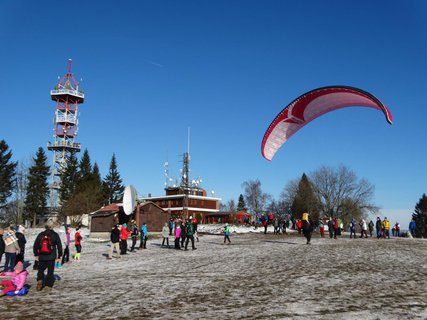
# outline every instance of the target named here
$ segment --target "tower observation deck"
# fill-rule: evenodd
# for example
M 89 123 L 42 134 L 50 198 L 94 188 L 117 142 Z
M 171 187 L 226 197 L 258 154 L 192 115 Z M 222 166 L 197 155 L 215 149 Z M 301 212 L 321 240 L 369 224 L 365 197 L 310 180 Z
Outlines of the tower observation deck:
M 79 83 L 75 80 L 71 71 L 72 60 L 68 59 L 68 70 L 65 76 L 61 78 L 53 90 L 50 91 L 51 99 L 56 102 L 56 107 L 54 119 L 54 138 L 53 142 L 48 142 L 48 150 L 53 152 L 52 182 L 50 186 L 51 193 L 51 208 L 57 208 L 59 204 L 58 192 L 60 188 L 61 181 L 60 176 L 63 169 L 65 168 L 70 157 L 73 152 L 80 152 L 81 145 L 75 141 L 78 131 L 78 105 L 84 103 L 84 93 L 79 87 Z

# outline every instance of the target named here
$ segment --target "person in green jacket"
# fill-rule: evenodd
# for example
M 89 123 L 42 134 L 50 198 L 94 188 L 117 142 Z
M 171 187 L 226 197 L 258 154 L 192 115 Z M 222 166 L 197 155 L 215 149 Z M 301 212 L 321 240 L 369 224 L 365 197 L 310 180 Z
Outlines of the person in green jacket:
M 192 216 L 190 216 L 189 220 L 186 222 L 185 227 L 186 235 L 185 250 L 189 250 L 187 248 L 189 241 L 190 239 L 192 243 L 192 249 L 194 250 L 198 249 L 195 247 L 194 240 L 194 226 L 192 220 Z
M 227 239 L 230 244 L 231 242 L 229 237 L 230 231 L 230 227 L 228 223 L 227 222 L 224 228 L 224 242 L 225 244 Z

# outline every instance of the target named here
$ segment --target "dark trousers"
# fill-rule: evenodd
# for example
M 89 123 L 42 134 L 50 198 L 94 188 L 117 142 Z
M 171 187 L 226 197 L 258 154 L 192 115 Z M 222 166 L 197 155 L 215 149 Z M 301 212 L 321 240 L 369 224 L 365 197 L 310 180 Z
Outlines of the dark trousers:
M 229 243 L 231 243 L 230 239 L 228 234 L 224 236 L 224 242 L 225 244 L 227 239 Z
M 122 255 L 127 253 L 127 240 L 122 240 L 121 238 L 120 243 L 120 247 L 121 251 L 120 254 Z
M 46 261 L 39 261 L 38 266 L 37 281 L 45 279 L 44 280 L 45 286 L 52 287 L 53 287 L 54 281 L 54 274 L 55 260 L 50 260 Z M 44 273 L 44 272 L 47 268 L 47 274 L 45 278 Z
M 339 228 L 335 228 L 334 226 L 334 239 L 338 238 L 337 237 L 338 234 L 339 236 Z
M 177 250 L 181 249 L 180 246 L 180 238 L 175 238 L 175 249 L 179 249 Z
M 132 246 L 130 251 L 132 251 L 132 253 L 135 249 L 135 248 L 137 241 L 137 237 L 135 236 L 136 237 L 132 237 Z
M 167 238 L 163 237 L 162 246 L 164 245 L 166 239 L 167 246 L 169 246 L 169 238 Z
M 6 272 L 10 271 L 11 273 L 14 269 L 16 258 L 16 253 L 11 253 L 5 252 L 5 260 L 4 271 Z
M 186 237 L 181 237 L 181 247 L 184 247 L 184 245 Z
M 82 247 L 79 243 L 78 245 L 75 245 L 76 249 L 77 254 L 78 253 L 81 253 Z
M 190 239 L 192 244 L 192 249 L 195 249 L 194 241 L 194 237 L 192 234 L 191 236 L 187 236 L 186 239 L 185 246 L 185 250 L 187 250 L 188 244 Z
M 68 263 L 69 261 L 69 246 L 66 246 L 64 250 L 64 253 L 62 259 L 62 264 L 61 262 L 62 266 L 64 263 Z
M 307 240 L 307 244 L 309 244 L 311 239 L 312 234 L 310 233 L 312 232 L 305 232 L 304 235 Z
M 24 253 L 20 253 L 16 255 L 15 266 L 18 262 L 22 262 L 24 265 Z

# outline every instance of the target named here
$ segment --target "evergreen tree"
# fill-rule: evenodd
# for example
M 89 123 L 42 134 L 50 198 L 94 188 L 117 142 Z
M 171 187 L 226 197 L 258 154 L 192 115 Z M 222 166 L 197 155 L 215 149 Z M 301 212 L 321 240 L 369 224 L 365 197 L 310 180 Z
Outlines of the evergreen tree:
M 119 173 L 117 169 L 117 165 L 115 155 L 113 152 L 112 158 L 110 164 L 109 172 L 104 180 L 104 189 L 109 203 L 113 203 L 121 201 L 123 197 L 123 193 L 125 188 L 122 183 L 122 180 Z
M 291 211 L 294 218 L 298 219 L 302 219 L 302 214 L 306 212 L 310 214 L 312 220 L 316 222 L 319 218 L 319 203 L 311 185 L 307 177 L 304 172 L 301 178 L 291 207 Z
M 11 196 L 15 183 L 15 174 L 16 170 L 17 162 L 11 162 L 12 155 L 12 151 L 8 151 L 9 148 L 7 144 L 3 139 L 0 142 L 0 209 L 6 204 L 7 199 Z
M 241 193 L 238 200 L 237 211 L 242 211 L 246 212 L 247 210 L 245 202 L 244 197 Z
M 37 152 L 35 158 L 33 158 L 33 165 L 29 168 L 28 183 L 28 187 L 25 202 L 25 214 L 24 218 L 31 219 L 34 227 L 37 222 L 37 216 L 45 214 L 47 211 L 47 201 L 49 193 L 48 181 L 49 171 L 49 167 L 46 162 L 47 162 L 47 158 L 43 149 L 40 147 Z
M 418 203 L 416 204 L 414 212 L 412 216 L 412 217 L 416 224 L 415 233 L 417 237 L 427 238 L 427 198 L 426 194 L 423 194 Z
M 85 186 L 85 185 L 88 181 L 92 180 L 93 176 L 92 167 L 90 157 L 87 149 L 86 148 L 81 159 L 79 163 L 79 187 L 81 186 L 84 190 Z
M 61 207 L 65 206 L 67 202 L 71 197 L 76 190 L 80 180 L 80 174 L 79 169 L 78 160 L 74 152 L 72 152 L 65 166 L 62 170 L 60 177 L 61 181 L 59 192 L 59 198 L 61 205 Z

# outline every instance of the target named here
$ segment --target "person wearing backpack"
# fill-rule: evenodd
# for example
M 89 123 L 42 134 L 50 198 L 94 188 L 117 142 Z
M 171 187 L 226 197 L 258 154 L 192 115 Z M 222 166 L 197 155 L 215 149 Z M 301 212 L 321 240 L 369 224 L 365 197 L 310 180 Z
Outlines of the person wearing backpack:
M 45 230 L 38 234 L 35 240 L 33 247 L 33 252 L 35 257 L 38 262 L 37 283 L 36 290 L 41 291 L 44 286 L 50 291 L 55 283 L 54 275 L 55 261 L 60 261 L 62 257 L 62 245 L 61 240 L 59 236 L 53 229 L 53 224 L 52 220 L 48 220 L 45 224 Z M 45 278 L 44 273 L 47 268 L 47 274 Z M 43 284 L 43 279 L 45 280 Z

